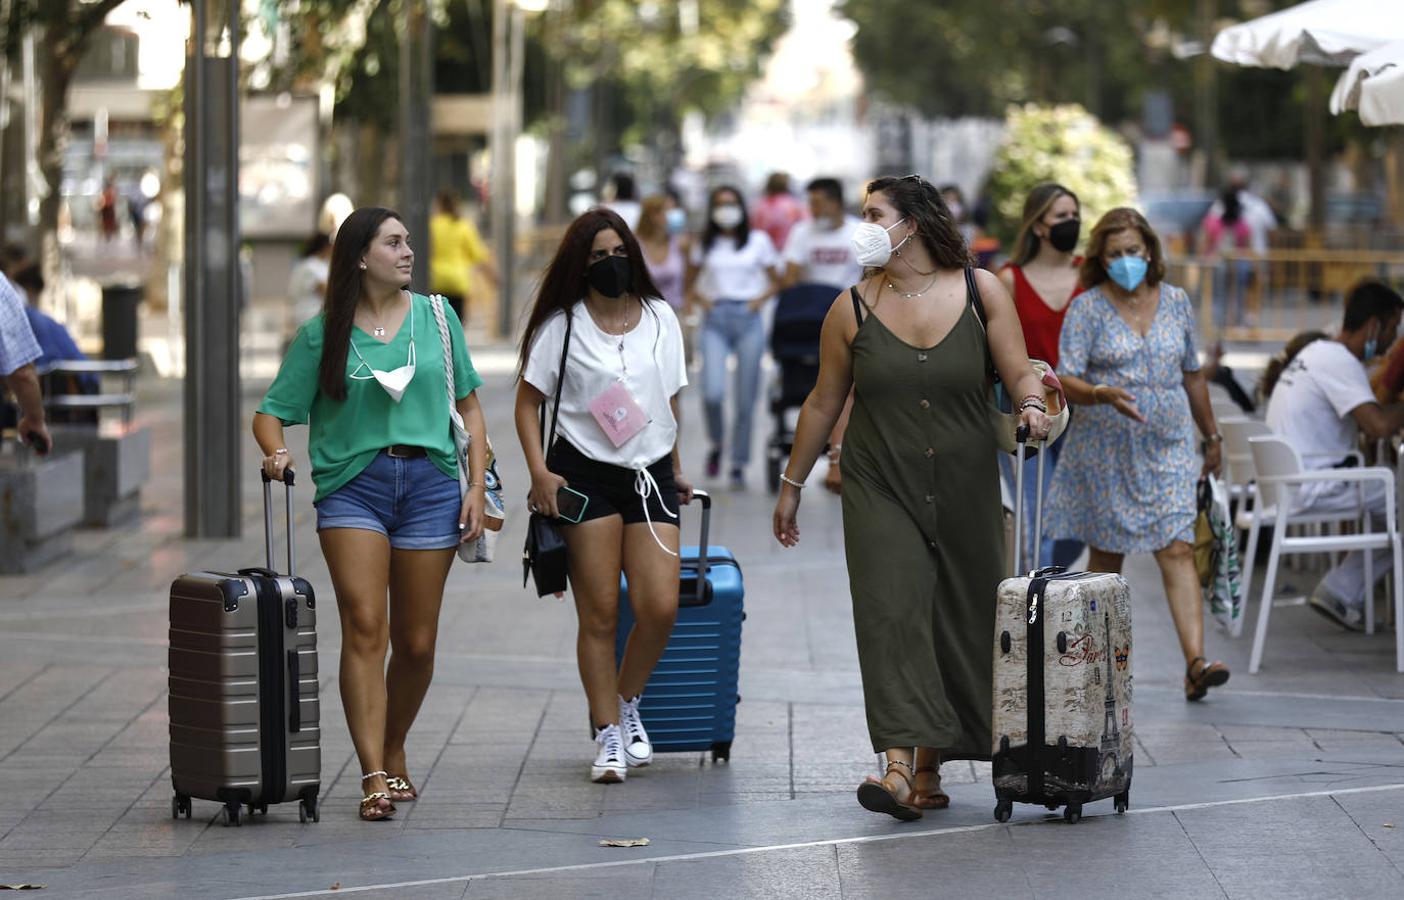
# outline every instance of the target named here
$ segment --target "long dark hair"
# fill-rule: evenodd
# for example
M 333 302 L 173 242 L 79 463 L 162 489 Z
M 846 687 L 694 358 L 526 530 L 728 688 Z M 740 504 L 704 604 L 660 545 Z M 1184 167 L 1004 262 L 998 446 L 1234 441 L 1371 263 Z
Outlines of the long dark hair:
M 886 176 L 875 179 L 867 186 L 867 195 L 883 193 L 901 217 L 915 222 L 917 227 L 916 235 L 938 267 L 946 269 L 962 269 L 975 265 L 975 260 L 964 238 L 958 230 L 948 207 L 935 186 L 920 176 L 911 175 L 900 177 Z
M 723 232 L 712 219 L 712 215 L 718 203 L 718 197 L 722 194 L 728 192 L 734 196 L 742 213 L 742 219 L 733 231 L 735 238 L 735 245 L 738 250 L 742 248 L 748 243 L 750 230 L 749 215 L 744 198 L 739 189 L 729 185 L 722 185 L 713 189 L 709 196 L 706 223 L 702 239 L 703 252 L 709 252 L 714 242 Z
M 534 337 L 545 322 L 558 310 L 569 315 L 572 307 L 588 293 L 587 272 L 592 244 L 597 234 L 605 230 L 614 230 L 625 246 L 631 273 L 627 293 L 640 299 L 650 309 L 649 299 L 662 296 L 652 279 L 637 239 L 620 216 L 609 208 L 595 207 L 578 216 L 568 227 L 554 256 L 546 270 L 534 301 L 523 333 L 519 357 L 519 375 L 525 370 Z
M 330 399 L 339 402 L 346 399 L 346 366 L 355 312 L 361 296 L 362 276 L 360 261 L 383 224 L 388 220 L 403 221 L 397 212 L 383 207 L 357 208 L 345 219 L 336 233 L 323 305 L 324 327 L 323 345 L 318 377 L 319 390 Z
M 1021 225 L 1016 241 L 1016 249 L 1010 261 L 1014 265 L 1022 267 L 1034 258 L 1039 251 L 1041 240 L 1032 230 L 1034 225 L 1040 223 L 1059 199 L 1064 196 L 1070 197 L 1079 207 L 1080 215 L 1080 201 L 1072 191 L 1060 184 L 1049 182 L 1045 182 L 1034 187 L 1027 196 L 1023 208 Z
M 1229 187 L 1223 191 L 1220 198 L 1222 206 L 1221 220 L 1224 225 L 1235 226 L 1242 216 L 1242 205 L 1240 196 L 1237 188 Z

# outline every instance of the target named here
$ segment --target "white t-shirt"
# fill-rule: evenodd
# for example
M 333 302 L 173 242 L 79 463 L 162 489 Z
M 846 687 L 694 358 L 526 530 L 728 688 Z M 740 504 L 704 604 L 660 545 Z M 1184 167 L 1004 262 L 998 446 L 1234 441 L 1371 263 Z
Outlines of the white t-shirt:
M 840 226 L 831 229 L 815 220 L 805 220 L 792 227 L 784 251 L 784 261 L 800 267 L 800 282 L 828 285 L 840 290 L 858 283 L 862 277 L 862 268 L 859 264 L 850 239 L 861 221 L 853 216 L 845 216 Z
M 1346 347 L 1338 341 L 1326 339 L 1310 343 L 1284 370 L 1271 395 L 1265 421 L 1273 432 L 1282 436 L 1297 450 L 1307 468 L 1318 469 L 1333 467 L 1358 447 L 1358 427 L 1350 412 L 1363 404 L 1376 402 L 1363 363 Z M 1304 489 L 1301 493 L 1303 502 L 1315 491 Z
M 700 267 L 698 290 L 708 300 L 739 300 L 750 301 L 770 291 L 770 282 L 766 272 L 778 266 L 779 257 L 770 238 L 762 229 L 751 228 L 745 245 L 737 248 L 733 239 L 725 235 L 717 235 L 710 249 L 704 252 L 700 241 L 693 246 L 692 262 Z
M 595 322 L 581 300 L 572 307 L 572 331 L 561 396 L 557 434 L 593 460 L 637 470 L 671 454 L 678 431 L 669 401 L 687 382 L 682 332 L 675 313 L 665 300 L 650 299 L 639 323 L 623 336 L 624 351 L 619 351 L 620 336 L 606 333 Z M 566 329 L 565 313 L 556 312 L 541 326 L 533 340 L 523 378 L 547 396 L 547 434 Z M 616 448 L 589 410 L 589 403 L 620 379 L 651 421 L 638 433 Z

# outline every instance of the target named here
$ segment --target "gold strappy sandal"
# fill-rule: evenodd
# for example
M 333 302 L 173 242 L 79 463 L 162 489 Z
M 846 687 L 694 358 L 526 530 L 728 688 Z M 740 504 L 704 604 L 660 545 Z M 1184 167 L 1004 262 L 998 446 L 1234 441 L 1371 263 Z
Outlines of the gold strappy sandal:
M 388 793 L 380 791 L 367 794 L 360 802 L 359 815 L 363 821 L 377 821 L 387 819 L 393 816 L 396 811 L 395 807 Z M 362 783 L 376 777 L 385 777 L 387 773 L 383 771 L 378 771 L 365 774 L 361 778 Z
M 393 775 L 387 777 L 387 784 L 389 789 L 390 799 L 394 802 L 408 802 L 417 800 L 417 789 L 403 776 Z

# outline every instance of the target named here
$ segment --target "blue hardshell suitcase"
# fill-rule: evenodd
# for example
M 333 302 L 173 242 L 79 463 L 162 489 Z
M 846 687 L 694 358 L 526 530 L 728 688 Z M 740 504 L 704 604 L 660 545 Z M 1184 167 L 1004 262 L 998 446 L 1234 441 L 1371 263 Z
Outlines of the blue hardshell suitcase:
M 681 577 L 679 609 L 674 629 L 663 655 L 647 683 L 640 706 L 640 714 L 656 752 L 684 752 L 711 751 L 713 761 L 729 759 L 735 728 L 742 623 L 745 619 L 743 578 L 740 566 L 729 548 L 708 544 L 711 499 L 705 492 L 695 491 L 694 497 L 702 506 L 701 545 L 681 546 Z M 621 580 L 621 600 L 615 658 L 621 659 L 634 621 L 625 581 Z M 699 552 L 699 547 L 707 547 L 705 556 Z

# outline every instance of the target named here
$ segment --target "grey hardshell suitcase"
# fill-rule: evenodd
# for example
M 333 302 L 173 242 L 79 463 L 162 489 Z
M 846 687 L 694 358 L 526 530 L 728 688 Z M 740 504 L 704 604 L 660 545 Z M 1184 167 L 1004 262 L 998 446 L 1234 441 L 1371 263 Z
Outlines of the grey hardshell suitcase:
M 993 780 L 997 801 L 993 816 L 1000 822 L 1009 820 L 1014 802 L 1044 805 L 1049 811 L 1062 807 L 1068 823 L 1080 820 L 1084 803 L 1112 797 L 1118 814 L 1128 807 L 1133 764 L 1131 648 L 1131 599 L 1128 585 L 1121 576 L 1107 573 L 1066 573 L 1054 566 L 1019 575 L 1023 530 L 1023 464 L 1016 461 L 1014 575 L 998 586 L 994 652 Z M 1039 453 L 1033 548 L 1040 547 L 1042 505 L 1045 453 Z
M 268 804 L 298 801 L 300 821 L 319 820 L 320 742 L 315 597 L 311 584 L 296 575 L 293 542 L 293 472 L 286 476 L 288 574 L 273 572 L 273 520 L 270 478 L 263 475 L 266 567 L 241 569 L 236 573 L 194 572 L 175 579 L 170 594 L 169 677 L 170 753 L 174 816 L 192 814 L 191 797 L 224 803 L 225 825 L 240 825 L 242 808 L 266 813 Z

